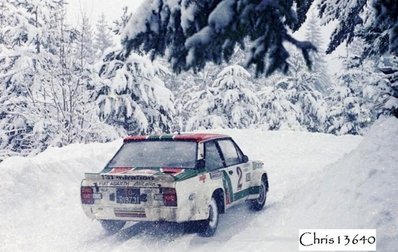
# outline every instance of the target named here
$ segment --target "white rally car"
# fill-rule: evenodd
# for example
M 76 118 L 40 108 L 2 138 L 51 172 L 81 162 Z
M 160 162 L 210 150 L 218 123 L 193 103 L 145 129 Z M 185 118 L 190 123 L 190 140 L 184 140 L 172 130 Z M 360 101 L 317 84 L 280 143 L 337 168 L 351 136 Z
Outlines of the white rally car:
M 265 203 L 269 185 L 267 174 L 263 167 L 263 163 L 259 161 L 250 161 L 233 140 L 229 136 L 216 134 L 176 134 L 170 135 L 133 136 L 125 138 L 122 146 L 101 172 L 97 173 L 87 173 L 81 183 L 81 201 L 85 214 L 89 217 L 100 221 L 105 230 L 109 232 L 116 232 L 122 228 L 127 221 L 161 221 L 196 224 L 200 227 L 199 232 L 204 236 L 212 236 L 215 232 L 218 224 L 219 214 L 225 213 L 228 208 L 239 202 L 248 202 L 253 210 L 261 210 Z

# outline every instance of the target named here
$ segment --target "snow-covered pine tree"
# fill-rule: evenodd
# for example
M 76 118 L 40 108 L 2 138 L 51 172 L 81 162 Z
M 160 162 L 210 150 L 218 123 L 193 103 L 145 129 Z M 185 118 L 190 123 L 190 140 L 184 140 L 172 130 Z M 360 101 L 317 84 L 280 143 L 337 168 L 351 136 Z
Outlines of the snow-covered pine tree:
M 283 128 L 299 130 L 306 130 L 314 132 L 324 132 L 324 122 L 326 118 L 326 104 L 323 95 L 315 89 L 317 75 L 309 71 L 306 67 L 301 56 L 294 52 L 289 59 L 291 66 L 287 76 L 275 76 L 272 85 L 268 85 L 262 88 L 260 92 L 260 98 L 262 102 L 261 111 L 262 118 L 260 123 L 266 128 L 273 130 Z
M 339 45 L 345 41 L 349 44 L 359 38 L 364 40 L 361 54 L 359 58 L 361 63 L 364 59 L 374 60 L 381 56 L 394 57 L 398 57 L 398 1 L 391 1 L 351 0 L 343 1 L 333 0 L 331 1 L 323 1 L 319 3 L 320 15 L 323 19 L 324 24 L 336 19 L 339 21 L 333 33 L 326 53 L 330 53 L 336 49 Z M 381 93 L 384 93 L 386 97 L 391 97 L 394 104 L 397 98 L 396 87 L 396 71 L 390 71 L 392 68 L 385 73 L 382 66 L 379 70 L 385 74 L 388 80 L 379 82 L 381 85 Z M 386 110 L 388 114 L 397 116 L 398 114 L 395 106 L 387 106 L 391 108 Z M 391 91 L 382 91 L 387 89 Z M 374 94 L 379 92 L 371 92 Z
M 228 64 L 223 64 L 217 65 L 209 62 L 203 69 L 197 72 L 190 71 L 186 71 L 179 74 L 178 75 L 174 74 L 165 81 L 166 86 L 170 88 L 175 95 L 176 99 L 175 100 L 177 112 L 176 119 L 179 123 L 179 126 L 178 130 L 183 131 L 187 130 L 186 126 L 189 119 L 197 115 L 196 109 L 198 108 L 202 102 L 202 98 L 206 96 L 207 88 L 214 82 L 217 77 L 217 74 L 221 72 Z M 231 65 L 244 65 L 244 55 L 245 53 L 243 49 L 237 46 L 235 49 L 230 61 Z M 248 69 L 249 73 L 253 72 L 252 76 L 255 75 L 254 71 L 250 71 L 253 69 Z M 255 78 L 249 78 L 251 82 Z
M 90 21 L 84 13 L 81 23 L 76 31 L 76 39 L 73 44 L 72 51 L 76 53 L 72 55 L 70 67 L 72 71 L 71 72 L 75 79 L 73 84 L 75 92 L 70 99 L 74 99 L 74 104 L 73 113 L 76 119 L 74 119 L 75 123 L 72 128 L 76 130 L 76 141 L 80 142 L 105 141 L 112 140 L 119 137 L 119 135 L 115 129 L 101 121 L 97 114 L 97 108 L 94 97 L 98 88 L 98 84 L 101 80 L 98 74 L 96 66 L 94 65 L 95 57 L 92 36 L 93 35 Z
M 81 23 L 79 25 L 77 30 L 78 34 L 76 40 L 77 38 L 77 43 L 79 47 L 77 51 L 78 56 L 77 57 L 80 61 L 81 68 L 84 68 L 87 64 L 91 65 L 94 64 L 96 58 L 95 55 L 94 45 L 93 38 L 93 31 L 91 26 L 90 21 L 86 14 L 84 12 Z
M 361 56 L 363 48 L 363 41 L 359 40 L 355 40 L 347 47 L 347 55 L 343 60 L 343 68 L 341 72 L 337 77 L 338 82 L 335 88 L 328 98 L 328 117 L 326 123 L 327 132 L 339 135 L 344 134 L 363 134 L 372 121 L 374 121 L 374 113 L 372 113 L 374 106 L 372 99 L 365 99 L 363 91 L 365 86 L 370 94 L 369 88 L 371 88 L 370 83 L 372 78 L 370 72 L 366 71 L 364 67 L 361 63 Z
M 17 10 L 15 6 L 10 3 L 10 1 L 1 1 L 0 4 L 0 45 L 6 43 L 5 38 L 6 34 L 4 33 L 7 31 L 7 27 L 12 26 L 14 26 L 18 21 L 20 17 L 19 13 L 16 13 L 16 15 L 12 15 L 13 12 L 14 14 Z
M 377 82 L 377 85 L 380 92 L 379 93 L 376 100 L 376 107 L 380 108 L 377 114 L 377 118 L 381 114 L 388 115 L 392 115 L 398 118 L 398 56 L 386 55 L 379 61 L 377 65 L 377 69 L 382 73 L 382 79 Z
M 175 112 L 173 101 L 174 97 L 171 91 L 165 87 L 164 83 L 160 77 L 168 71 L 163 67 L 153 62 L 147 57 L 132 53 L 127 58 L 120 48 L 116 47 L 105 56 L 103 65 L 101 66 L 100 73 L 102 80 L 102 86 L 96 99 L 99 109 L 99 116 L 109 124 L 112 125 L 129 134 L 137 134 L 163 132 L 170 132 L 173 125 L 173 116 Z
M 378 1 L 366 0 L 347 0 L 343 1 L 337 0 L 331 0 L 329 1 L 320 1 L 319 5 L 320 15 L 323 19 L 323 24 L 328 23 L 334 20 L 338 20 L 336 28 L 332 34 L 330 43 L 326 52 L 330 53 L 336 49 L 343 42 L 351 43 L 356 36 L 365 40 L 362 57 L 379 56 L 385 54 L 390 54 L 397 55 L 398 49 L 398 34 L 397 30 L 398 16 L 398 1 L 382 0 Z
M 43 119 L 35 118 L 35 125 L 39 129 L 38 133 L 40 133 L 48 138 L 45 142 L 45 146 L 50 145 L 62 146 L 73 142 L 104 141 L 110 138 L 101 132 L 104 128 L 109 131 L 105 124 L 101 124 L 93 109 L 94 105 L 90 103 L 94 85 L 97 81 L 91 61 L 90 48 L 87 36 L 88 34 L 82 34 L 87 31 L 87 23 L 80 26 L 81 31 L 69 28 L 65 23 L 65 11 L 64 2 L 58 2 L 60 5 L 59 9 L 54 9 L 50 16 L 50 21 L 45 29 L 49 32 L 51 39 L 44 48 L 43 54 L 52 60 L 43 73 L 47 74 L 46 78 L 42 78 L 40 89 L 39 87 L 32 90 L 36 96 L 36 100 L 42 100 L 41 106 L 45 108 L 46 113 Z M 83 20 L 85 23 L 89 20 Z
M 3 24 L 0 28 L 0 32 L 2 39 L 2 43 L 0 53 L 0 80 L 2 92 L 0 99 L 0 128 L 2 132 L 3 146 L 6 146 L 3 150 L 2 156 L 6 156 L 18 154 L 26 155 L 36 148 L 42 149 L 45 138 L 34 133 L 37 128 L 33 119 L 35 117 L 44 117 L 45 111 L 39 109 L 33 94 L 32 89 L 40 86 L 41 80 L 47 74 L 43 74 L 43 64 L 51 62 L 51 58 L 45 58 L 41 57 L 44 42 L 43 38 L 47 31 L 41 29 L 48 19 L 48 10 L 57 8 L 57 5 L 48 5 L 51 3 L 34 1 L 30 3 L 10 0 L 2 1 L 4 7 L 2 14 L 2 20 Z
M 95 131 L 88 119 L 97 117 L 90 114 L 93 110 L 83 108 L 88 102 L 87 84 L 89 80 L 85 73 L 87 69 L 83 66 L 89 63 L 82 63 L 86 56 L 76 59 L 76 53 L 82 45 L 77 43 L 78 31 L 68 28 L 64 23 L 64 2 L 48 0 L 44 1 L 19 2 L 7 1 L 16 11 L 11 15 L 19 22 L 11 22 L 1 28 L 1 34 L 4 34 L 4 43 L 0 52 L 0 61 L 4 63 L 0 65 L 0 77 L 2 86 L 0 121 L 0 126 L 7 138 L 7 155 L 12 155 L 16 153 L 25 154 L 41 151 L 49 145 L 63 145 L 73 142 L 87 141 L 88 137 L 92 140 L 94 136 L 102 136 L 95 133 L 99 128 L 97 123 Z
M 316 80 L 320 77 L 316 73 L 312 73 L 306 66 L 302 57 L 298 54 L 293 54 L 290 60 L 292 66 L 290 71 L 291 75 L 291 79 L 287 78 L 292 85 L 292 90 L 297 93 L 292 96 L 294 103 L 300 107 L 303 114 L 300 124 L 304 126 L 308 131 L 315 132 L 324 132 L 324 124 L 326 117 L 326 103 L 323 94 L 316 89 Z
M 181 1 L 159 0 L 157 1 L 145 1 L 137 12 L 139 14 L 132 17 L 125 31 L 123 38 L 125 48 L 127 53 L 133 50 L 142 50 L 152 53 L 153 56 L 166 55 L 173 68 L 177 72 L 188 69 L 201 70 L 208 61 L 219 64 L 230 59 L 237 44 L 244 44 L 247 38 L 253 42 L 248 57 L 247 65 L 255 64 L 257 73 L 265 72 L 269 74 L 278 69 L 286 72 L 288 67 L 287 60 L 289 54 L 285 47 L 284 42 L 288 42 L 301 49 L 309 65 L 308 51 L 315 49 L 309 42 L 296 41 L 288 30 L 297 31 L 305 21 L 307 12 L 314 0 L 290 0 L 268 1 L 257 0 L 251 1 L 229 0 L 211 0 L 193 1 L 185 0 Z
M 180 131 L 185 131 L 190 130 L 186 128 L 188 120 L 192 117 L 197 116 L 197 112 L 196 109 L 203 103 L 202 99 L 206 96 L 207 88 L 213 83 L 216 78 L 218 73 L 222 70 L 221 66 L 216 65 L 212 64 L 207 64 L 204 69 L 196 73 L 194 73 L 191 71 L 184 72 L 178 75 L 174 75 L 166 81 L 166 85 L 171 86 L 172 90 L 176 97 L 175 102 L 177 110 L 177 114 L 176 117 L 178 121 Z
M 291 98 L 292 94 L 288 92 L 289 84 L 282 80 L 284 78 L 273 75 L 267 79 L 267 85 L 262 86 L 259 92 L 259 98 L 261 102 L 260 117 L 259 127 L 265 130 L 293 129 L 296 130 L 306 130 L 300 123 L 300 119 L 303 117 L 301 109 L 297 105 L 293 103 Z
M 181 121 L 181 130 L 186 130 L 186 124 L 189 118 L 195 115 L 194 109 L 199 107 L 201 100 L 195 99 L 198 97 L 204 97 L 206 92 L 206 88 L 210 86 L 214 82 L 218 74 L 228 65 L 223 63 L 218 65 L 210 62 L 211 63 L 206 64 L 203 69 L 197 72 L 189 71 L 182 72 L 182 73 L 173 75 L 165 81 L 167 86 L 173 91 L 176 97 L 176 104 L 177 112 L 177 116 Z M 245 59 L 245 51 L 238 46 L 234 48 L 234 52 L 229 62 L 229 65 L 239 65 L 243 67 Z M 253 69 L 246 70 L 253 76 L 255 75 Z M 253 82 L 253 78 L 248 78 Z
M 363 59 L 362 57 L 366 42 L 357 38 L 352 41 L 347 48 L 347 55 L 343 61 L 343 71 L 338 77 L 340 83 L 343 87 L 347 87 L 355 94 L 351 95 L 356 97 L 356 101 L 360 104 L 361 110 L 367 110 L 362 113 L 364 115 L 362 121 L 358 127 L 366 127 L 382 115 L 396 115 L 398 106 L 398 61 L 396 57 L 388 54 L 380 58 L 376 57 Z M 357 132 L 360 133 L 364 132 L 364 129 Z
M 317 51 L 310 51 L 310 57 L 313 64 L 311 70 L 316 74 L 315 87 L 320 93 L 327 94 L 332 88 L 332 83 L 328 74 L 328 72 L 326 60 L 326 56 L 324 50 L 321 29 L 317 18 L 315 14 L 316 13 L 312 13 L 310 17 L 307 21 L 306 32 L 306 39 L 314 45 L 317 49 Z
M 122 16 L 118 19 L 113 21 L 112 29 L 113 33 L 120 36 L 123 30 L 127 25 L 129 21 L 132 16 L 132 13 L 129 11 L 127 6 L 124 6 Z
M 250 74 L 242 67 L 238 65 L 226 66 L 217 76 L 217 79 L 203 91 L 197 92 L 196 100 L 199 105 L 194 114 L 188 121 L 187 126 L 187 130 L 205 129 L 221 127 L 236 128 L 246 128 L 258 122 L 259 118 L 259 101 L 255 93 L 255 89 L 252 82 L 249 80 Z
M 96 24 L 96 27 L 94 39 L 94 43 L 95 53 L 98 59 L 102 58 L 103 55 L 106 49 L 112 46 L 113 42 L 113 37 L 110 29 L 106 20 L 106 17 L 104 13 L 102 13 L 99 18 L 99 19 Z
M 363 98 L 359 96 L 355 92 L 350 86 L 350 81 L 344 78 L 340 80 L 344 82 L 342 83 L 334 89 L 328 101 L 329 105 L 328 112 L 327 111 L 328 116 L 326 122 L 326 132 L 338 135 L 347 134 L 363 134 L 370 122 L 370 113 Z

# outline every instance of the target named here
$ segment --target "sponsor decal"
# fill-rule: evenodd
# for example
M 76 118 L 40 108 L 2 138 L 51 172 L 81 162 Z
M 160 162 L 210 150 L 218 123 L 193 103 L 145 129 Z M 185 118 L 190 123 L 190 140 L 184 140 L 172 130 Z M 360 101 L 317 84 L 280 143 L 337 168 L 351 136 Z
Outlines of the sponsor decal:
M 252 181 L 251 180 L 251 173 L 247 173 L 246 176 L 246 182 Z
M 137 187 L 157 187 L 157 184 L 155 182 L 149 181 L 138 181 L 134 182 L 132 186 Z
M 226 203 L 228 206 L 231 202 L 231 193 L 229 191 L 228 187 L 225 187 L 226 201 Z
M 264 163 L 262 162 L 253 162 L 253 168 L 254 170 L 259 169 L 261 169 L 263 167 Z
M 133 180 L 142 180 L 153 181 L 155 178 L 151 176 L 133 175 L 110 175 L 104 174 L 100 176 L 103 178 L 101 179 L 108 180 L 124 180 L 128 181 Z
M 202 181 L 204 184 L 206 180 L 206 175 L 204 174 L 203 174 L 199 176 L 199 181 Z
M 215 172 L 210 172 L 210 178 L 213 180 L 221 179 L 223 175 L 221 171 L 213 171 Z
M 98 184 L 100 186 L 127 186 L 129 185 L 129 181 L 99 181 Z
M 106 186 L 121 186 L 140 187 L 149 187 L 147 188 L 155 187 L 157 188 L 158 186 L 159 185 L 152 181 L 131 181 L 121 180 L 123 181 L 117 180 L 103 180 L 98 182 L 98 186 L 100 186 L 99 191 L 102 192 L 108 192 L 109 189 L 103 187 Z

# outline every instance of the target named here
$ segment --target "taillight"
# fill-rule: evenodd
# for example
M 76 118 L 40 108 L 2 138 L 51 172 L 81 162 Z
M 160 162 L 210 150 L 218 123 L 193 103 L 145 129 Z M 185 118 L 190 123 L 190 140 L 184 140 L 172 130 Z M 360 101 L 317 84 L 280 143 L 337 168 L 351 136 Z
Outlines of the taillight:
M 175 188 L 162 188 L 161 193 L 162 191 L 163 197 L 163 202 L 165 206 L 177 206 L 177 196 Z
M 82 204 L 94 204 L 93 189 L 92 187 L 86 186 L 82 186 L 81 189 L 81 200 Z

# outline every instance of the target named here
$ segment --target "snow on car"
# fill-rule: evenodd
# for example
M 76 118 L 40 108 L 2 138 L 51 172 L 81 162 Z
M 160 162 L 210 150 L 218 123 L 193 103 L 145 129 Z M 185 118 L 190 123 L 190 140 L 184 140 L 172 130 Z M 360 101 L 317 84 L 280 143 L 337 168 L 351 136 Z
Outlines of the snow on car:
M 250 161 L 234 141 L 228 135 L 214 134 L 200 134 L 185 134 L 138 136 L 130 136 L 125 138 L 122 146 L 101 172 L 97 173 L 87 173 L 81 183 L 81 201 L 85 214 L 90 218 L 99 220 L 107 232 L 116 232 L 122 228 L 127 221 L 161 221 L 185 223 L 199 227 L 199 233 L 205 236 L 213 236 L 218 226 L 219 214 L 224 213 L 231 206 L 241 202 L 247 202 L 253 210 L 261 210 L 265 203 L 268 190 L 268 177 L 261 161 Z

